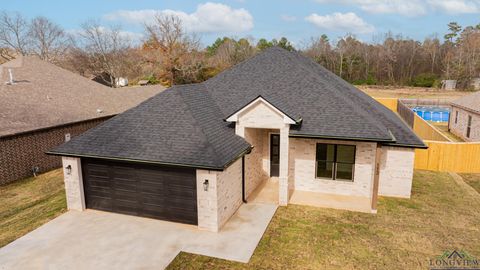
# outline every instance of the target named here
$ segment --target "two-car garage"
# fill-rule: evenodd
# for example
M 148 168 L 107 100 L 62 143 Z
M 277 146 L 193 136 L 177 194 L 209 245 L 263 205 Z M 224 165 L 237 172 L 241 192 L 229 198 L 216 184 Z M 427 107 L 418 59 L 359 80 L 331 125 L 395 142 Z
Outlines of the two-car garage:
M 197 225 L 197 197 L 195 168 L 178 168 L 148 164 L 120 162 L 107 160 L 82 158 L 82 170 L 86 208 L 146 217 Z

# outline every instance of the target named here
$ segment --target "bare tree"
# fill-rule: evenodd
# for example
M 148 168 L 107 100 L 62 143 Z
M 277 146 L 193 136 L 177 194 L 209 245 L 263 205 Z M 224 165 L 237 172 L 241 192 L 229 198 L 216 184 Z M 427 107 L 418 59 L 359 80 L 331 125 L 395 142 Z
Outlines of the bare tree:
M 90 21 L 82 24 L 82 30 L 79 35 L 79 48 L 86 54 L 89 64 L 94 74 L 99 75 L 105 74 L 107 78 L 101 77 L 104 81 L 113 87 L 117 87 L 116 79 L 120 77 L 125 73 L 128 66 L 128 53 L 131 47 L 131 42 L 129 38 L 121 32 L 120 27 L 115 27 L 109 28 L 101 26 L 97 21 Z
M 14 58 L 15 54 L 20 55 L 27 55 L 29 51 L 29 24 L 27 20 L 19 13 L 12 13 L 11 15 L 5 11 L 1 11 L 0 14 L 0 46 L 2 49 L 0 52 L 1 56 L 6 60 L 10 60 Z
M 70 38 L 64 31 L 61 27 L 48 19 L 44 17 L 37 17 L 32 20 L 29 29 L 29 35 L 31 39 L 32 43 L 32 52 L 37 55 L 43 60 L 54 62 L 61 56 L 65 53 L 65 51 L 68 47 L 70 40 Z

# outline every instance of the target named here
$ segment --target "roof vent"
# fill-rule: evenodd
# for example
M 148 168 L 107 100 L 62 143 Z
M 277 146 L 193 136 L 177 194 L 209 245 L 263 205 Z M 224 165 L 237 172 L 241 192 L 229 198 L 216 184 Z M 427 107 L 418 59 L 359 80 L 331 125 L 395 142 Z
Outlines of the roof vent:
M 103 113 L 103 110 L 102 109 L 98 109 L 95 111 L 99 114 Z
M 6 82 L 7 85 L 13 85 L 15 82 L 13 76 L 12 69 L 10 68 L 8 69 L 9 75 L 9 81 Z

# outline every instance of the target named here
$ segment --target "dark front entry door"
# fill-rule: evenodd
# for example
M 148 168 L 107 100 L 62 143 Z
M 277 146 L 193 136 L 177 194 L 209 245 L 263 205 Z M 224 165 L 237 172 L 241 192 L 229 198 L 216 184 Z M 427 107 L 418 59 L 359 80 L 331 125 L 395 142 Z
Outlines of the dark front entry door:
M 271 134 L 270 141 L 270 176 L 279 176 L 279 169 L 280 149 L 280 135 L 278 134 Z
M 197 206 L 195 169 L 166 167 L 135 163 L 127 163 L 93 159 L 82 159 L 82 164 L 84 183 L 84 189 L 87 208 L 153 218 L 191 224 L 197 224 Z

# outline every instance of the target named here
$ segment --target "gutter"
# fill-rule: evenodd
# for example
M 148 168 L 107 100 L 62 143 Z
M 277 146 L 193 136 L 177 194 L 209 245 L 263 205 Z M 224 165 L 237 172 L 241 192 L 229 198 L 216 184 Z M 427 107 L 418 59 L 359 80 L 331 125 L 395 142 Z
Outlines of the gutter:
M 342 136 L 325 136 L 321 135 L 303 134 L 295 133 L 297 134 L 289 134 L 289 137 L 305 138 L 322 139 L 340 140 L 355 141 L 363 141 L 380 142 L 393 143 L 395 142 L 394 138 L 390 139 L 367 138 L 344 137 Z
M 247 203 L 246 196 L 246 192 L 245 171 L 245 156 L 242 156 L 242 199 L 243 203 Z
M 91 118 L 89 119 L 76 121 L 49 126 L 40 128 L 33 129 L 25 131 L 21 131 L 4 135 L 0 135 L 0 139 L 3 139 L 11 137 L 24 135 L 34 133 L 46 131 L 53 129 L 74 125 L 96 121 L 103 120 L 107 120 L 119 114 L 109 114 L 111 115 L 106 115 L 95 118 Z
M 400 147 L 411 148 L 422 149 L 426 149 L 430 148 L 428 146 L 424 144 L 424 145 L 407 144 L 395 143 L 385 143 L 381 145 L 390 146 Z
M 146 160 L 130 159 L 126 158 L 110 157 L 91 155 L 73 154 L 49 151 L 45 153 L 48 155 L 65 156 L 69 157 L 92 158 L 106 160 L 111 160 L 129 162 L 137 163 L 152 164 L 167 166 L 178 167 L 185 167 L 191 168 L 211 170 L 218 171 L 222 171 L 226 168 L 222 167 L 209 166 L 194 164 L 188 164 L 176 163 L 162 162 Z

